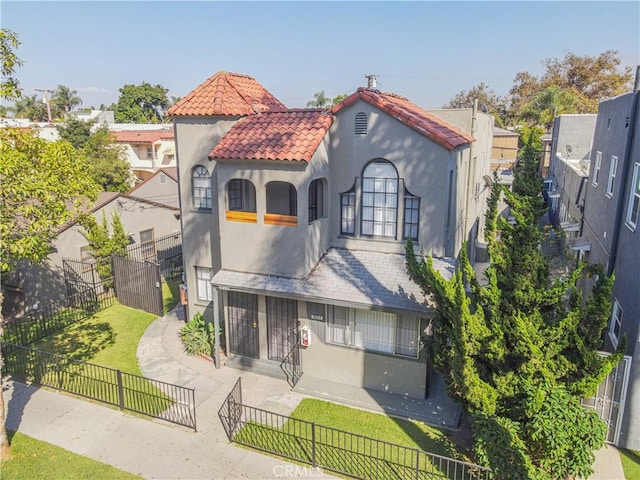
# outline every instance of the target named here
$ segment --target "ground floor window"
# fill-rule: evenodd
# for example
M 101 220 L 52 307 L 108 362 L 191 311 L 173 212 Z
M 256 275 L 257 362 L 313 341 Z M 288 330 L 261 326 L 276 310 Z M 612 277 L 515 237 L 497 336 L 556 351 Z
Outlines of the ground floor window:
M 383 312 L 360 310 L 336 306 L 328 306 L 328 314 L 326 334 L 326 341 L 335 344 L 348 346 L 365 350 L 380 352 L 411 357 L 418 357 L 419 335 L 419 319 L 415 317 L 404 316 Z
M 213 296 L 211 282 L 211 269 L 203 267 L 195 267 L 196 272 L 197 284 L 197 297 L 199 301 L 209 302 L 213 300 Z

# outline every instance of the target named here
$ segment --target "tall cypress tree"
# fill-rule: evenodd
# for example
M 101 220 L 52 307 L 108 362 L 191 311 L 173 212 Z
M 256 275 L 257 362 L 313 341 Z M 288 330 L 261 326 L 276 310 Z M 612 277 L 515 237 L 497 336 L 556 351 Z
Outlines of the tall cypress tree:
M 481 286 L 463 248 L 457 270 L 451 279 L 446 280 L 434 269 L 430 258 L 416 257 L 410 240 L 405 246 L 409 273 L 436 305 L 436 316 L 433 320 L 433 336 L 428 345 L 436 369 L 443 375 L 449 395 L 460 403 L 472 419 L 479 460 L 491 467 L 498 478 L 560 478 L 571 475 L 588 477 L 594 458 L 593 451 L 603 445 L 606 427 L 596 414 L 581 407 L 580 399 L 594 393 L 597 386 L 619 360 L 624 350 L 623 341 L 613 356 L 603 358 L 596 352 L 601 346 L 609 315 L 612 279 L 600 274 L 593 293 L 584 303 L 575 285 L 580 275 L 595 273 L 582 268 L 576 269 L 567 281 L 550 279 L 548 264 L 539 247 L 543 237 L 537 223 L 543 209 L 541 195 L 542 182 L 536 174 L 540 155 L 538 131 L 526 131 L 523 136 L 523 145 L 511 193 L 495 181 L 486 218 L 486 230 L 489 247 L 490 265 L 486 271 L 487 286 Z M 502 192 L 509 206 L 512 220 L 498 219 L 495 205 Z

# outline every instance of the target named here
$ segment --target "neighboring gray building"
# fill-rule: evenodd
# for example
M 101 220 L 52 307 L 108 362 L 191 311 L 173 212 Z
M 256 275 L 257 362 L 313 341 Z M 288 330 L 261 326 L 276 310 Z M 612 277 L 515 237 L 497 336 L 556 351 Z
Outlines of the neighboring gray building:
M 610 410 L 609 415 L 613 443 L 632 450 L 640 450 L 640 273 L 640 226 L 639 222 L 640 194 L 640 117 L 638 109 L 638 97 L 640 93 L 636 91 L 600 102 L 591 155 L 591 170 L 586 190 L 581 248 L 584 260 L 589 263 L 603 265 L 609 274 L 615 273 L 612 316 L 606 342 L 608 351 L 614 349 L 624 335 L 627 340 L 627 357 L 616 371 L 607 379 L 614 398 L 609 398 L 603 394 L 602 408 Z
M 25 265 L 15 270 L 7 281 L 2 284 L 7 297 L 3 303 L 3 309 L 9 316 L 20 315 L 64 298 L 67 294 L 63 269 L 63 259 L 73 259 L 91 262 L 93 258 L 86 239 L 82 233 L 83 229 L 78 223 L 72 222 L 60 228 L 52 245 L 52 252 L 42 265 Z M 131 245 L 139 245 L 151 242 L 159 237 L 180 232 L 179 208 L 114 192 L 102 192 L 96 202 L 87 210 L 101 223 L 104 214 L 110 226 L 113 212 L 117 212 L 120 216 L 125 232 L 130 235 Z
M 482 232 L 493 125 L 492 117 L 472 110 L 431 114 L 404 98 L 363 87 L 331 109 L 288 109 L 250 76 L 219 72 L 174 105 L 167 114 L 174 119 L 189 316 L 201 311 L 209 318 L 224 320 L 228 365 L 260 371 L 279 372 L 280 362 L 303 357 L 304 376 L 423 399 L 430 383 L 425 353 L 421 340 L 433 312 L 418 287 L 407 277 L 403 246 L 407 238 L 413 238 L 417 249 L 433 255 L 436 266 L 448 277 L 464 241 L 469 241 L 472 255 Z M 301 346 L 301 340 L 311 338 L 309 346 Z
M 176 167 L 171 167 L 167 168 L 162 168 L 158 170 L 150 177 L 140 183 L 129 191 L 127 195 L 163 204 L 175 208 L 179 208 L 178 180 Z
M 593 114 L 561 115 L 555 118 L 552 133 L 550 163 L 545 182 L 545 196 L 549 210 L 549 218 L 554 227 L 561 227 L 568 239 L 576 238 L 579 231 L 590 164 L 590 148 L 593 137 L 597 115 Z

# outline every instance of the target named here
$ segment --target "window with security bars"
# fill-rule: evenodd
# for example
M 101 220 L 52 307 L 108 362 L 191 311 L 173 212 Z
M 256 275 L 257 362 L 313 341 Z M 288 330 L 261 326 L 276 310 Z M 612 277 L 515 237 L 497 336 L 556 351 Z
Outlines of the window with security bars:
M 353 187 L 351 190 L 340 195 L 341 209 L 341 234 L 350 235 L 355 235 L 355 193 Z
M 406 239 L 418 240 L 419 222 L 420 198 L 411 194 L 405 188 L 404 203 L 404 221 L 403 238 Z
M 367 236 L 396 237 L 398 189 L 398 176 L 394 167 L 388 161 L 374 161 L 368 165 L 363 174 L 362 183 L 362 207 L 361 234 Z
M 363 112 L 358 112 L 355 117 L 355 135 L 367 135 L 368 124 L 367 115 Z
M 211 211 L 212 207 L 212 197 L 210 175 L 205 166 L 196 166 L 192 172 L 192 184 L 193 206 L 194 209 L 200 211 Z

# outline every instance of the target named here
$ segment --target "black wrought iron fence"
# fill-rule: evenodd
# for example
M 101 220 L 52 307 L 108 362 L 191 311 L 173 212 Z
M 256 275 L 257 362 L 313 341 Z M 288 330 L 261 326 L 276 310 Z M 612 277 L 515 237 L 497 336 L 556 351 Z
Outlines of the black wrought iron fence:
M 20 345 L 27 345 L 46 337 L 53 333 L 94 314 L 98 311 L 114 303 L 114 297 L 112 293 L 97 294 L 95 289 L 86 288 L 80 292 L 48 305 L 40 309 L 32 311 L 23 317 L 13 320 L 6 320 L 3 325 L 3 334 L 0 340 Z
M 8 374 L 15 380 L 49 387 L 115 406 L 122 410 L 126 410 L 196 429 L 195 391 L 192 389 L 124 372 L 114 369 L 6 342 L 0 342 L 4 358 L 3 374 Z
M 182 240 L 180 231 L 160 237 L 152 241 L 146 242 L 136 245 L 131 245 L 127 250 L 127 257 L 135 260 L 142 261 L 154 262 L 159 264 L 162 276 L 166 279 L 174 278 L 180 274 L 183 268 L 182 261 Z
M 491 470 L 484 467 L 405 446 L 391 443 L 283 415 L 242 404 L 241 383 L 239 379 L 219 410 L 219 416 L 229 440 L 266 452 L 352 477 L 375 480 L 410 479 L 424 480 L 435 479 L 464 480 L 487 480 L 492 478 Z

